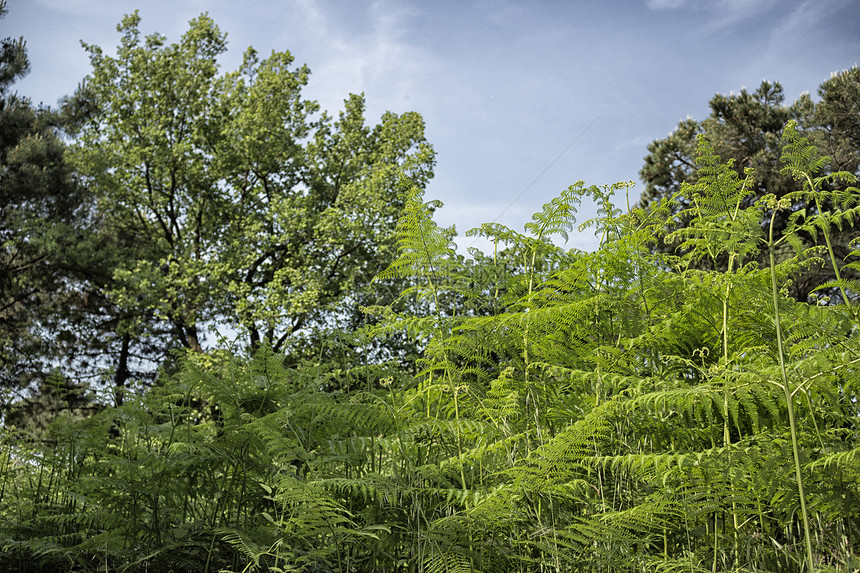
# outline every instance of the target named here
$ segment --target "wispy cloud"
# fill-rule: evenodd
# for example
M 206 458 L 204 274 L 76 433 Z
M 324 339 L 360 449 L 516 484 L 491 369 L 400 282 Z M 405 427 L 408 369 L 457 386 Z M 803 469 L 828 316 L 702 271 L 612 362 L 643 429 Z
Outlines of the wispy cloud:
M 686 0 L 646 0 L 646 6 L 651 9 L 657 10 L 676 9 L 683 7 L 687 3 Z
M 654 137 L 650 134 L 638 134 L 633 137 L 622 140 L 613 146 L 613 150 L 622 150 L 628 148 L 645 149 L 647 145 L 653 141 Z
M 35 0 L 39 5 L 47 10 L 73 15 L 98 15 L 104 10 L 96 4 L 87 0 Z
M 701 0 L 697 2 L 692 2 L 688 0 L 645 0 L 645 4 L 649 9 L 665 11 L 674 10 L 690 10 L 704 14 L 705 31 L 716 31 L 745 20 L 751 19 L 769 12 L 778 6 L 785 6 L 777 0 Z
M 778 7 L 784 7 L 786 3 L 778 0 L 716 0 L 713 5 L 712 10 L 713 19 L 712 22 L 713 29 L 722 29 L 743 21 L 755 19 L 771 12 Z
M 687 7 L 698 9 L 704 9 L 713 12 L 743 15 L 768 10 L 779 2 L 775 0 L 702 0 L 695 2 L 688 0 L 645 0 L 645 3 L 648 8 L 655 10 L 660 10 L 679 9 Z
M 856 8 L 856 0 L 804 0 L 782 18 L 780 24 L 771 32 L 773 37 L 782 39 L 794 36 L 801 38 L 804 32 L 815 28 L 834 14 L 849 6 Z
M 421 72 L 433 58 L 410 42 L 408 32 L 417 14 L 409 5 L 403 5 L 386 0 L 378 0 L 372 4 L 354 3 L 347 11 L 340 5 L 310 0 L 297 0 L 296 4 L 305 46 L 313 46 L 311 88 L 315 98 L 319 99 L 325 110 L 340 107 L 340 101 L 350 92 L 385 92 L 385 100 L 405 101 L 425 91 L 420 80 Z M 374 98 L 368 97 L 368 103 L 373 113 Z

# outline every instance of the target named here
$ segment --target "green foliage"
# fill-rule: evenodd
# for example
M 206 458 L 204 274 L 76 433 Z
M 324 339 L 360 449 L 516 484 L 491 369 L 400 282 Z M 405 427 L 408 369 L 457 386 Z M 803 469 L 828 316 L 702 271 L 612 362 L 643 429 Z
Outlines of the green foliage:
M 75 386 L 58 373 L 50 377 L 55 414 L 38 434 L 3 427 L 0 456 L 0 569 L 14 571 L 374 571 L 389 572 L 854 571 L 860 561 L 860 333 L 856 303 L 857 245 L 843 258 L 834 231 L 854 225 L 857 193 L 851 175 L 830 169 L 809 134 L 788 123 L 777 87 L 714 101 L 713 132 L 697 138 L 689 180 L 649 208 L 618 209 L 615 193 L 630 191 L 631 183 L 588 187 L 581 181 L 544 206 L 520 232 L 492 223 L 470 232 L 493 240 L 493 253 L 458 254 L 449 229 L 438 228 L 422 192 L 434 160 L 416 115 L 386 115 L 378 127 L 365 127 L 361 97 L 352 97 L 335 123 L 298 96 L 307 74 L 282 53 L 262 61 L 250 50 L 240 71 L 219 76 L 211 58 L 223 49 L 223 38 L 208 18 L 198 19 L 181 43 L 168 47 L 159 35 L 140 40 L 134 15 L 125 20 L 117 59 L 91 49 L 97 75 L 91 84 L 100 115 L 83 129 L 78 154 L 100 196 L 119 205 L 103 236 L 120 240 L 122 228 L 144 244 L 138 251 L 116 242 L 117 272 L 100 284 L 128 322 L 115 330 L 126 343 L 167 322 L 189 337 L 205 319 L 228 314 L 246 328 L 255 349 L 251 357 L 224 348 L 180 355 L 152 388 L 101 396 L 96 411 L 82 417 Z M 735 135 L 768 157 L 778 128 L 784 169 L 763 171 L 723 155 L 718 136 Z M 598 215 L 577 228 L 592 228 L 601 241 L 594 252 L 569 251 L 554 242 L 577 226 L 576 209 L 584 199 L 597 203 Z M 825 260 L 820 289 L 837 289 L 840 296 L 812 305 L 791 296 L 792 283 Z M 180 103 L 172 91 L 134 92 L 147 74 L 208 96 Z M 828 105 L 850 109 L 840 97 L 849 91 L 840 75 L 827 85 Z M 398 344 L 420 356 L 374 355 L 375 349 Z M 222 279 L 224 290 L 194 278 L 201 272 Z M 654 248 L 668 241 L 679 246 L 670 254 Z M 173 72 L 186 60 L 193 73 Z M 178 117 L 198 119 L 192 130 Z
M 41 107 L 37 108 L 12 90 L 13 83 L 30 71 L 23 39 L 4 38 L 0 44 L 0 192 L 0 387 L 4 416 L 11 402 L 47 386 L 52 371 L 61 362 L 74 360 L 76 353 L 68 351 L 71 342 L 78 341 L 83 355 L 88 344 L 78 338 L 73 314 L 67 309 L 80 296 L 78 290 L 83 270 L 78 264 L 74 252 L 81 240 L 73 221 L 85 214 L 85 193 L 75 182 L 65 156 L 65 149 L 58 132 L 63 123 L 58 114 Z M 0 19 L 5 12 L 5 3 L 0 1 Z
M 697 182 L 707 174 L 700 173 L 698 137 L 704 136 L 712 147 L 714 156 L 726 160 L 739 179 L 746 181 L 746 193 L 739 206 L 743 210 L 769 195 L 798 201 L 789 209 L 781 209 L 775 221 L 775 230 L 779 236 L 809 207 L 810 216 L 817 208 L 813 203 L 799 198 L 795 178 L 804 170 L 811 179 L 820 178 L 816 184 L 819 191 L 831 191 L 846 197 L 860 166 L 860 153 L 857 146 L 860 69 L 855 66 L 834 75 L 819 87 L 820 101 L 816 103 L 806 94 L 790 105 L 785 105 L 783 90 L 778 83 L 764 82 L 753 92 L 714 96 L 710 101 L 711 115 L 702 121 L 684 120 L 667 138 L 650 143 L 641 175 L 645 185 L 639 205 L 657 212 L 657 205 L 669 200 L 670 210 L 664 221 L 668 230 L 683 233 L 695 217 L 694 196 Z M 812 293 L 831 279 L 834 272 L 829 261 L 826 266 L 813 265 L 805 269 L 788 287 L 791 295 L 805 303 L 809 296 L 834 295 L 839 290 L 830 284 L 817 294 Z M 849 243 L 859 234 L 852 215 L 838 218 L 829 239 L 836 258 L 843 258 L 850 252 Z M 804 250 L 817 246 L 824 247 L 826 242 L 819 230 L 810 225 L 797 232 L 788 231 L 796 250 Z M 762 266 L 767 266 L 768 253 L 762 244 L 744 256 Z M 679 244 L 658 239 L 654 247 L 658 251 L 674 253 Z M 782 131 L 791 121 L 793 126 L 793 141 L 786 140 Z M 777 261 L 790 257 L 790 249 L 777 252 Z M 830 211 L 830 201 L 822 196 L 822 212 Z M 786 168 L 783 162 L 787 154 L 797 159 Z M 707 260 L 700 260 L 695 266 L 709 269 Z M 725 258 L 717 258 L 716 265 L 725 265 Z
M 809 306 L 786 296 L 785 287 L 805 261 L 798 256 L 762 269 L 745 257 L 763 239 L 758 220 L 786 204 L 758 202 L 744 207 L 745 185 L 703 139 L 700 143 L 701 179 L 696 185 L 689 230 L 677 233 L 687 244 L 683 258 L 650 253 L 661 219 L 637 208 L 624 214 L 612 206 L 612 193 L 629 185 L 572 188 L 537 215 L 524 234 L 492 225 L 479 230 L 508 245 L 492 257 L 460 257 L 417 191 L 409 191 L 398 230 L 399 258 L 378 280 L 409 279 L 404 295 L 429 303 L 381 313 L 380 337 L 403 331 L 419 338 L 426 352 L 412 385 L 383 370 L 356 369 L 379 379 L 365 390 L 336 393 L 318 391 L 355 374 L 311 360 L 288 368 L 282 356 L 263 346 L 250 362 L 224 351 L 189 357 L 166 383 L 87 419 L 58 421 L 50 429 L 51 450 L 6 436 L 0 521 L 5 568 L 74 570 L 339 571 L 746 571 L 849 570 L 857 560 L 858 341 L 855 314 L 848 304 Z M 587 196 L 604 205 L 599 219 L 588 222 L 604 240 L 594 253 L 562 250 L 548 239 L 573 225 L 572 204 Z M 690 261 L 728 261 L 725 270 L 695 270 Z M 798 201 L 822 201 L 827 191 L 801 189 Z M 773 236 L 766 241 L 773 248 L 789 239 Z
M 199 353 L 214 345 L 205 339 L 212 328 L 240 333 L 249 351 L 267 345 L 290 355 L 296 364 L 315 356 L 343 367 L 363 356 L 368 364 L 390 359 L 386 352 L 409 349 L 397 345 L 349 343 L 344 336 L 336 354 L 326 340 L 340 332 L 358 331 L 368 321 L 360 307 L 390 303 L 400 290 L 400 281 L 371 285 L 372 278 L 395 259 L 395 226 L 406 197 L 403 180 L 420 189 L 433 177 L 434 152 L 424 138 L 424 122 L 417 113 L 385 113 L 377 125 L 367 125 L 363 95 L 350 95 L 335 120 L 301 95 L 310 73 L 306 66 L 295 66 L 290 52 L 274 52 L 264 59 L 249 47 L 238 70 L 222 73 L 217 60 L 227 49 L 225 36 L 206 14 L 195 19 L 177 44 L 156 33 L 143 37 L 138 14 L 127 15 L 118 27 L 122 38 L 114 56 L 94 45 L 86 45 L 93 71 L 66 106 L 70 116 L 78 107 L 90 111 L 77 119 L 72 154 L 75 166 L 93 195 L 92 213 L 81 224 L 95 248 L 90 261 L 99 272 L 88 278 L 86 287 L 100 303 L 86 312 L 91 334 L 106 341 L 108 349 L 96 358 L 99 368 L 112 370 L 118 397 L 127 383 L 148 373 L 154 379 L 158 366 L 172 367 L 177 348 Z

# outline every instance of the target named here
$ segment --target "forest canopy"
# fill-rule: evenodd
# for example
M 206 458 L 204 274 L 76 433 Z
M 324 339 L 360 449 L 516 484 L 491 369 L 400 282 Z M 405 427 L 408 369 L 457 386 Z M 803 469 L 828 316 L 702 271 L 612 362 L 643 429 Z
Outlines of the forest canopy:
M 600 186 L 576 181 L 517 231 L 493 222 L 467 233 L 488 239 L 494 250 L 461 252 L 433 217 L 441 203 L 424 199 L 436 160 L 419 113 L 387 114 L 368 126 L 363 95 L 349 95 L 336 120 L 301 95 L 311 72 L 285 51 L 262 57 L 249 47 L 237 71 L 219 70 L 226 37 L 207 15 L 193 20 L 179 42 L 141 33 L 136 13 L 120 22 L 116 56 L 88 44 L 92 72 L 60 110 L 36 108 L 10 90 L 28 66 L 23 41 L 5 40 L 0 51 L 0 317 L 0 386 L 4 394 L 0 440 L 0 569 L 11 571 L 402 572 L 686 571 L 856 571 L 860 538 L 860 247 L 857 243 L 860 70 L 846 70 L 822 84 L 818 103 L 807 97 L 786 108 L 778 83 L 711 101 L 711 118 L 681 123 L 669 138 L 651 143 L 643 170 L 646 187 L 637 206 L 633 181 Z M 559 246 L 572 230 L 593 229 L 600 244 L 592 253 Z M 206 338 L 213 326 L 238 333 L 235 341 Z M 582 202 L 597 204 L 594 219 L 577 220 Z

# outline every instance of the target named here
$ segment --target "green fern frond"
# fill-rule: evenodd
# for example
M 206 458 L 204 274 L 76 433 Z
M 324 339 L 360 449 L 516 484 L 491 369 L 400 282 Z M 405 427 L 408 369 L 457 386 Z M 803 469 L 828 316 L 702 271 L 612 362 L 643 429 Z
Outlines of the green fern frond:
M 686 555 L 674 558 L 656 557 L 651 557 L 647 559 L 647 567 L 657 573 L 710 573 L 713 569 L 699 565 L 698 559 L 691 555 Z
M 530 252 L 535 250 L 542 255 L 550 253 L 553 249 L 549 243 L 541 238 L 520 233 L 505 226 L 499 223 L 484 223 L 480 227 L 468 230 L 465 235 L 468 237 L 482 237 L 491 240 L 495 245 L 511 246 L 513 250 L 509 251 L 508 254 L 512 254 L 518 251 L 523 251 Z
M 411 278 L 422 283 L 426 282 L 427 287 L 418 287 L 416 291 L 436 301 L 438 296 L 437 290 L 441 285 L 441 281 L 447 274 L 448 269 L 456 258 L 456 246 L 451 239 L 453 235 L 453 229 L 442 229 L 432 219 L 432 210 L 442 205 L 438 202 L 423 203 L 421 190 L 415 187 L 410 187 L 407 193 L 405 206 L 397 225 L 398 250 L 399 256 L 388 268 L 375 277 L 375 281 L 398 277 Z
M 695 262 L 707 258 L 714 261 L 723 253 L 729 253 L 742 261 L 758 251 L 763 233 L 761 225 L 762 217 L 762 204 L 750 201 L 753 194 L 751 182 L 751 171 L 747 171 L 746 179 L 741 180 L 733 167 L 733 161 L 723 162 L 708 139 L 699 133 L 697 149 L 698 181 L 692 185 L 684 182 L 680 194 L 690 197 L 691 206 L 680 215 L 692 219 L 690 226 L 678 228 L 666 237 L 667 242 L 678 242 L 682 250 Z
M 780 159 L 785 165 L 782 172 L 806 183 L 807 178 L 814 178 L 830 161 L 829 157 L 818 156 L 818 149 L 810 143 L 808 139 L 800 134 L 795 120 L 790 120 L 783 131 L 783 151 Z
M 538 240 L 542 241 L 546 238 L 557 234 L 568 241 L 568 232 L 574 229 L 576 210 L 581 203 L 581 197 L 584 191 L 584 181 L 579 181 L 566 189 L 558 196 L 554 198 L 548 203 L 544 204 L 542 211 L 532 216 L 532 221 L 525 224 L 525 230 Z
M 255 566 L 259 566 L 261 557 L 265 555 L 269 554 L 270 546 L 263 546 L 258 543 L 260 536 L 258 531 L 247 531 L 237 528 L 220 527 L 212 529 L 212 534 L 230 546 L 246 558 Z
M 833 471 L 838 468 L 839 470 L 852 469 L 855 471 L 860 471 L 860 446 L 846 451 L 836 452 L 828 454 L 808 463 L 806 466 L 809 470 L 814 472 L 821 471 Z
M 674 527 L 684 519 L 687 509 L 653 495 L 653 498 L 627 509 L 603 512 L 597 515 L 596 519 L 612 532 L 622 538 L 637 539 L 660 532 L 664 529 Z
M 860 279 L 848 278 L 843 277 L 842 279 L 828 281 L 815 288 L 812 292 L 816 292 L 827 289 L 839 288 L 853 296 L 848 302 L 850 304 L 855 304 L 860 298 Z M 849 268 L 854 268 L 849 265 L 845 266 Z
M 315 480 L 313 485 L 342 498 L 368 503 L 379 498 L 382 494 L 380 484 L 376 483 L 376 479 L 368 476 L 360 478 L 348 478 L 340 477 L 320 478 Z
M 576 478 L 583 469 L 587 460 L 609 440 L 614 427 L 605 419 L 606 406 L 601 406 L 592 410 L 586 417 L 571 424 L 560 431 L 547 443 L 536 449 L 529 458 L 526 465 L 516 469 L 518 482 L 526 489 L 539 488 L 546 484 L 566 482 Z

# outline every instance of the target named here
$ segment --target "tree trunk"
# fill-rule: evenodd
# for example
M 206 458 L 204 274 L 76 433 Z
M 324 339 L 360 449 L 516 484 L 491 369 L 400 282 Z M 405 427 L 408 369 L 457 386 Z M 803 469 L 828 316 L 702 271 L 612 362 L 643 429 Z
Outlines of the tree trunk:
M 128 364 L 130 341 L 130 334 L 127 333 L 122 336 L 119 360 L 115 373 L 114 380 L 114 391 L 115 403 L 117 407 L 122 405 L 125 385 L 126 381 L 130 378 L 131 374 L 128 368 Z

